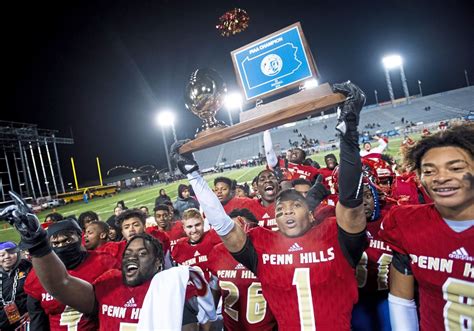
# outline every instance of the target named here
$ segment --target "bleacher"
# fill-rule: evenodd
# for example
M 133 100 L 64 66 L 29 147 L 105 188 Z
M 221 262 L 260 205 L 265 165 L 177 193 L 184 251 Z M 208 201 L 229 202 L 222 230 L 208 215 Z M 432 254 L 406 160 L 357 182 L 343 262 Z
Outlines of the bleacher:
M 409 122 L 414 124 L 439 122 L 467 116 L 470 111 L 474 111 L 474 86 L 449 91 L 422 97 L 415 97 L 410 99 L 410 104 L 398 103 L 395 108 L 389 103 L 381 106 L 373 105 L 366 106 L 362 111 L 360 123 L 360 129 L 371 134 L 397 129 L 402 133 Z M 301 142 L 303 138 L 299 134 L 310 139 L 317 139 L 322 144 L 327 143 L 331 144 L 335 139 L 334 129 L 336 122 L 336 114 L 331 114 L 316 117 L 278 127 L 271 130 L 272 138 L 275 149 L 283 151 L 290 148 L 289 140 Z M 230 165 L 239 160 L 244 161 L 251 159 L 263 152 L 263 144 L 262 133 L 250 136 L 221 145 L 196 152 L 195 156 L 202 169 L 215 167 L 223 164 Z M 374 128 L 365 126 L 375 124 Z M 297 134 L 293 131 L 297 129 Z

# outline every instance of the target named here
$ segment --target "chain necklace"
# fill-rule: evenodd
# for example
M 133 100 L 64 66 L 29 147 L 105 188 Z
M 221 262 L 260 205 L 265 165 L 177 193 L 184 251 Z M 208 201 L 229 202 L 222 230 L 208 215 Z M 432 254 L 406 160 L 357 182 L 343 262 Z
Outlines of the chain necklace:
M 1 302 L 3 305 L 4 306 L 10 303 L 15 301 L 16 293 L 17 289 L 17 285 L 19 276 L 19 269 L 17 268 L 14 278 L 13 286 L 12 291 L 11 299 L 9 302 L 5 302 L 5 300 L 3 297 L 3 277 L 0 277 L 0 298 Z

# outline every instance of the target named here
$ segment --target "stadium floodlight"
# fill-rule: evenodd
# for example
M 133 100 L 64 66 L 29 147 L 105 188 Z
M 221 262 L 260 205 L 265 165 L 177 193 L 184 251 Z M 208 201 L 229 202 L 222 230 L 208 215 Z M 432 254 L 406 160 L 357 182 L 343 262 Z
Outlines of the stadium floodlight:
M 317 79 L 313 78 L 305 81 L 303 85 L 303 89 L 309 89 L 314 88 L 320 85 Z
M 174 121 L 175 117 L 173 112 L 168 110 L 164 110 L 164 111 L 159 112 L 156 117 L 156 123 L 162 127 L 162 135 L 165 151 L 168 167 L 170 174 L 174 173 L 173 172 L 169 156 L 165 133 L 165 127 L 170 126 L 172 127 L 173 137 L 174 135 L 174 141 L 177 142 L 177 139 L 174 125 Z
M 168 110 L 164 110 L 159 113 L 158 114 L 156 118 L 157 122 L 160 126 L 172 126 L 174 123 L 175 117 L 173 112 Z
M 401 56 L 397 55 L 389 55 L 391 56 L 387 56 L 382 59 L 382 62 L 385 68 L 389 70 L 395 68 L 401 67 L 403 63 Z
M 227 109 L 229 117 L 230 123 L 232 125 L 233 125 L 233 121 L 231 112 L 238 109 L 241 113 L 242 111 L 242 97 L 240 93 L 234 92 L 227 94 L 224 101 L 225 108 Z
M 224 101 L 225 107 L 229 110 L 235 110 L 239 109 L 242 113 L 242 98 L 241 94 L 236 92 L 234 92 L 227 94 Z

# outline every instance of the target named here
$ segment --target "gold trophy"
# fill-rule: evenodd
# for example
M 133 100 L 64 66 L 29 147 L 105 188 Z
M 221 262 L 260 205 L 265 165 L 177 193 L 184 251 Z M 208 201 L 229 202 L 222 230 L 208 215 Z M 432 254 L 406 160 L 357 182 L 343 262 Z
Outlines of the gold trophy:
M 219 130 L 228 126 L 225 123 L 216 119 L 215 116 L 222 106 L 227 92 L 226 85 L 222 78 L 220 76 L 215 70 L 207 68 L 202 69 L 198 69 L 193 72 L 186 87 L 184 96 L 185 100 L 185 107 L 189 110 L 203 121 L 203 125 L 196 131 L 196 138 L 201 137 L 205 135 Z

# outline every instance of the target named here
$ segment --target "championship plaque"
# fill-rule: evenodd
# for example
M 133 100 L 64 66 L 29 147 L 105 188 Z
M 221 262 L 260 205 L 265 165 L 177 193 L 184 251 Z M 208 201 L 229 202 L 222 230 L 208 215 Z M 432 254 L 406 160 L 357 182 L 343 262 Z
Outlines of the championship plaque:
M 237 79 L 246 103 L 258 101 L 252 109 L 247 110 L 240 114 L 240 122 L 230 127 L 225 127 L 214 119 L 215 112 L 220 108 L 222 100 L 217 95 L 221 96 L 226 92 L 218 93 L 214 96 L 210 92 L 201 97 L 202 101 L 193 103 L 204 106 L 195 107 L 189 100 L 194 98 L 191 87 L 186 89 L 186 106 L 201 118 L 204 122 L 201 132 L 197 134 L 195 139 L 183 145 L 180 149 L 181 153 L 191 152 L 218 145 L 281 125 L 299 120 L 333 107 L 344 101 L 345 97 L 341 94 L 332 92 L 330 85 L 326 83 L 311 89 L 300 89 L 295 93 L 271 102 L 262 104 L 262 99 L 287 90 L 303 86 L 305 81 L 319 78 L 315 63 L 299 22 L 287 27 L 231 52 L 232 59 Z M 214 85 L 209 90 L 218 91 L 221 84 Z M 198 87 L 193 94 L 202 94 Z M 208 112 L 203 109 L 213 110 Z

